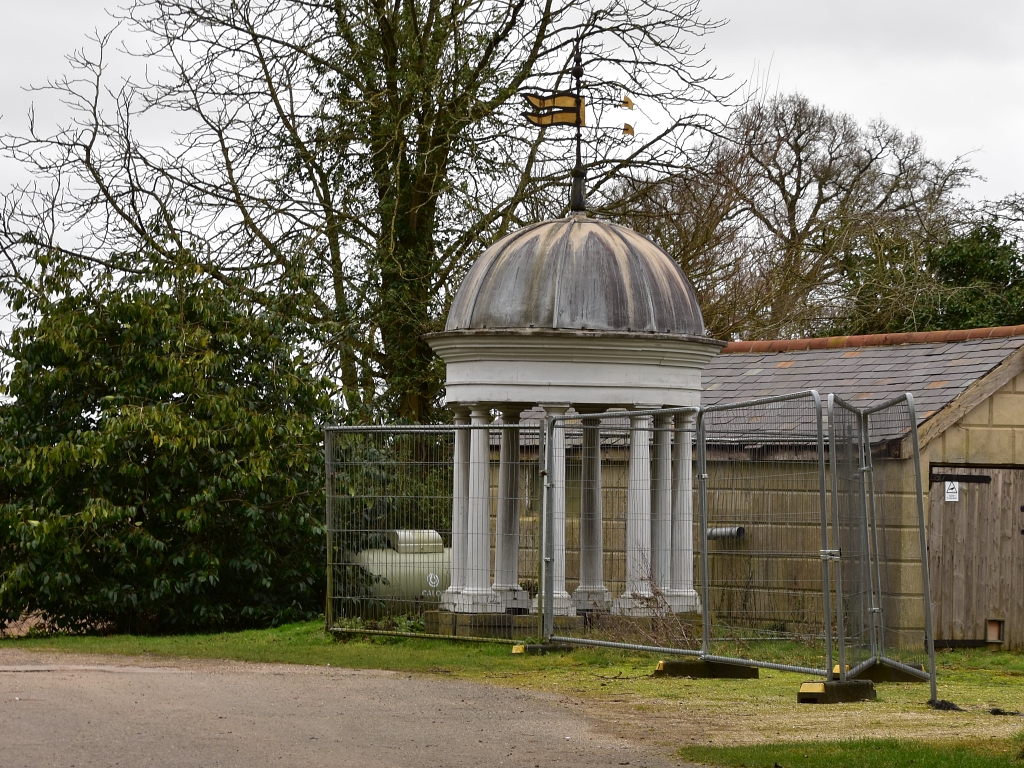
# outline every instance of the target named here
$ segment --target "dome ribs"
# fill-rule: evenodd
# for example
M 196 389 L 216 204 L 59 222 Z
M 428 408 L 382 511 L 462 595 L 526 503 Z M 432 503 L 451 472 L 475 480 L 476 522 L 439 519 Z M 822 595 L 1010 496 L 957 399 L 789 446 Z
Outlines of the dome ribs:
M 704 336 L 703 321 L 692 286 L 678 265 L 652 242 L 629 229 L 579 215 L 529 226 L 496 242 L 474 263 L 453 301 L 446 330 L 537 329 L 648 333 Z

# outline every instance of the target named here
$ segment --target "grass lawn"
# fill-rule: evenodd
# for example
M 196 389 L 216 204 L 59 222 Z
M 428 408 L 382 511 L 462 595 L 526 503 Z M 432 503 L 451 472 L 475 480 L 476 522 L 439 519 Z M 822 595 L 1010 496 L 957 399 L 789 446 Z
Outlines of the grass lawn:
M 834 768 L 850 766 L 1018 766 L 1024 718 L 991 715 L 990 708 L 1024 711 L 1024 654 L 971 649 L 939 654 L 940 696 L 966 708 L 966 712 L 938 712 L 927 707 L 928 687 L 923 684 L 878 684 L 876 702 L 825 706 L 795 704 L 796 692 L 805 676 L 762 670 L 759 680 L 698 680 L 651 677 L 656 657 L 607 649 L 579 649 L 565 655 L 513 656 L 508 645 L 417 639 L 356 638 L 337 643 L 316 623 L 302 623 L 267 630 L 196 636 L 143 637 L 133 636 L 32 637 L 0 640 L 0 664 L 4 648 L 36 651 L 228 659 L 393 670 L 459 678 L 562 695 L 577 701 L 613 733 L 658 746 L 675 748 L 686 760 L 724 766 Z
M 750 768 L 820 768 L 902 768 L 906 766 L 918 766 L 922 768 L 1019 768 L 1024 762 L 1018 759 L 1020 752 L 1020 739 L 1014 738 L 995 742 L 931 743 L 913 740 L 883 739 L 868 739 L 838 742 L 807 742 L 729 747 L 691 747 L 680 750 L 680 756 L 691 761 L 723 766 Z

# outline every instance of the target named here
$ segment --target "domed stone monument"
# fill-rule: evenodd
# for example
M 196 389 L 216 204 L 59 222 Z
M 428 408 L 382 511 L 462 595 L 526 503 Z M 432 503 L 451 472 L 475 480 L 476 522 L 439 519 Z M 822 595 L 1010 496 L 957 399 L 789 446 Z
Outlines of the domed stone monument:
M 674 612 L 699 609 L 699 600 L 692 587 L 692 540 L 669 542 L 673 516 L 677 530 L 689 530 L 686 520 L 692 521 L 692 494 L 657 494 L 652 511 L 651 468 L 664 482 L 671 470 L 668 443 L 650 454 L 651 415 L 631 417 L 630 508 L 646 509 L 646 518 L 627 528 L 626 592 L 613 602 L 603 582 L 599 421 L 592 416 L 610 410 L 638 411 L 700 404 L 701 371 L 725 343 L 708 338 L 693 288 L 679 266 L 655 244 L 630 229 L 576 214 L 526 227 L 492 244 L 474 263 L 453 300 L 445 330 L 426 339 L 447 365 L 446 398 L 458 424 L 471 424 L 478 429 L 460 431 L 455 446 L 452 583 L 441 604 L 451 611 L 481 613 L 529 610 L 529 599 L 518 582 L 519 414 L 538 405 L 550 416 L 563 416 L 572 407 L 582 418 L 584 458 L 580 526 L 580 585 L 571 596 L 565 588 L 565 430 L 554 430 L 550 505 L 554 528 L 554 613 L 569 616 L 580 610 L 606 610 L 626 614 L 648 614 L 654 585 Z M 494 581 L 490 581 L 490 518 L 488 425 L 495 409 L 502 417 Z M 690 460 L 673 462 L 690 487 Z M 677 436 L 693 424 L 676 418 Z M 669 434 L 668 416 L 654 429 Z M 677 453 L 690 454 L 689 436 Z M 651 528 L 652 515 L 663 524 Z
M 444 332 L 429 337 L 430 345 L 447 363 L 446 393 L 448 403 L 572 403 L 576 409 L 617 406 L 697 405 L 700 401 L 700 371 L 723 344 L 706 337 L 695 293 L 679 266 L 661 249 L 632 230 L 579 215 L 529 226 L 498 241 L 477 259 L 454 298 Z

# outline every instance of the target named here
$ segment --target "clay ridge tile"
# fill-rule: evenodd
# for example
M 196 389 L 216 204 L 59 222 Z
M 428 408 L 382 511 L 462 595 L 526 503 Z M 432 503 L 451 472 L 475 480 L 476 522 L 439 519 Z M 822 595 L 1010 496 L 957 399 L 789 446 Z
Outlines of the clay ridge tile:
M 1006 338 L 1024 335 L 1024 325 L 941 331 L 915 332 L 787 339 L 743 341 L 730 342 L 720 351 L 724 354 L 733 353 L 751 353 L 780 352 L 876 346 L 894 346 L 908 344 L 958 342 L 976 339 Z

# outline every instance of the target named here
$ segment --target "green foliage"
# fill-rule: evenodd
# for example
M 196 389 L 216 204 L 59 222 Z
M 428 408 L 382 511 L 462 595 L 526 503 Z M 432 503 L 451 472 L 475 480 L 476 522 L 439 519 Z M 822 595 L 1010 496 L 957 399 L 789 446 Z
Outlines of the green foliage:
M 71 294 L 40 306 L 38 320 L 15 331 L 6 352 L 15 362 L 0 410 L 0 627 L 27 612 L 39 613 L 50 628 L 141 632 L 201 630 L 262 626 L 308 617 L 321 611 L 323 595 L 322 458 L 321 424 L 330 410 L 329 386 L 312 376 L 290 342 L 295 332 L 268 313 L 246 311 L 237 297 L 181 269 L 160 281 L 132 282 L 113 288 L 100 282 L 90 292 Z
M 965 329 L 1024 323 L 1024 258 L 1017 244 L 995 220 L 975 224 L 964 234 L 946 240 L 943 244 L 926 249 L 915 249 L 909 241 L 884 234 L 862 239 L 844 264 L 845 283 L 842 290 L 849 298 L 847 316 L 826 330 L 831 334 L 852 334 Z
M 929 254 L 927 261 L 928 267 L 945 290 L 939 293 L 935 308 L 926 321 L 929 330 L 941 330 L 1023 324 L 1024 320 L 1024 257 L 1018 249 L 1016 241 L 1007 239 L 996 222 L 987 222 L 974 227 L 971 231 Z

